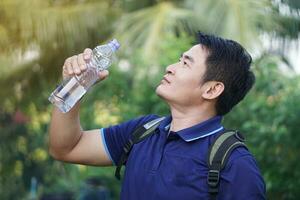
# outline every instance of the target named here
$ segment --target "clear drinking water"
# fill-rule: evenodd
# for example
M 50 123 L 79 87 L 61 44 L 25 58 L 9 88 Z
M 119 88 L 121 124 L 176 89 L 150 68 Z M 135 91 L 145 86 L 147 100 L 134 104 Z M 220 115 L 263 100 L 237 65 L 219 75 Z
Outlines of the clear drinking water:
M 76 75 L 70 78 L 71 79 L 64 80 L 62 84 L 57 87 L 51 94 L 49 98 L 49 101 L 60 109 L 64 113 L 68 112 L 83 96 L 87 91 L 98 79 L 98 75 L 99 71 L 105 70 L 111 65 L 114 55 L 115 51 L 117 51 L 120 45 L 116 39 L 114 39 L 107 44 L 98 46 L 93 49 L 93 55 L 91 59 L 87 64 L 87 70 L 78 76 Z

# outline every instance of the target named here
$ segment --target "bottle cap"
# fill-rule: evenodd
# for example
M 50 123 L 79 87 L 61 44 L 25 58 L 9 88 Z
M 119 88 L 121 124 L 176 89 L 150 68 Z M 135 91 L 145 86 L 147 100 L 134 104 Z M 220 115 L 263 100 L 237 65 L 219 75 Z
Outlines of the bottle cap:
M 108 45 L 112 48 L 113 51 L 115 51 L 119 49 L 120 47 L 120 43 L 115 39 L 114 39 L 110 41 Z

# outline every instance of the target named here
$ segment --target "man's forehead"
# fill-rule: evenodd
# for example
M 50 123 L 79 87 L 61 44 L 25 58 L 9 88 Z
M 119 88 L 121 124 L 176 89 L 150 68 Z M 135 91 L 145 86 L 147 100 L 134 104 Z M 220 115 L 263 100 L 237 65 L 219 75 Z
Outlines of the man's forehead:
M 189 51 L 196 52 L 205 52 L 206 50 L 205 46 L 201 44 L 197 44 L 193 46 L 189 49 Z
M 201 44 L 197 44 L 197 45 L 192 46 L 188 51 L 184 52 L 184 54 L 191 57 L 195 60 L 200 60 L 198 59 L 206 58 L 207 54 L 206 48 L 202 45 Z

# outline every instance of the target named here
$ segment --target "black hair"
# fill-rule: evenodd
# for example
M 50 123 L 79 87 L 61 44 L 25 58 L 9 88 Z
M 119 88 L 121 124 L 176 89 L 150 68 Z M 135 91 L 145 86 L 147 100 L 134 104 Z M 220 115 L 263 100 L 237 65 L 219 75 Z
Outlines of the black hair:
M 213 35 L 209 35 L 198 32 L 198 44 L 201 44 L 208 51 L 208 55 L 206 59 L 206 69 L 202 81 L 204 83 L 208 81 L 218 81 L 223 83 L 225 87 L 223 92 L 218 98 L 216 104 L 216 111 L 218 115 L 224 115 L 228 113 L 232 108 L 242 100 L 254 84 L 255 80 L 255 76 L 251 70 L 250 72 L 250 66 L 252 62 L 252 59 L 249 53 L 238 43 L 232 40 L 224 39 Z

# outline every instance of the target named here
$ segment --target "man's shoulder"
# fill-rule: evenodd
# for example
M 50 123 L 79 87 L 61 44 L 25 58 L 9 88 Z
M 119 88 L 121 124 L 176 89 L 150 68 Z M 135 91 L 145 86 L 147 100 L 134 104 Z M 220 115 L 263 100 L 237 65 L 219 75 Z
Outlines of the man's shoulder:
M 228 164 L 234 163 L 238 163 L 243 160 L 255 160 L 255 159 L 251 152 L 245 147 L 241 146 L 242 147 L 237 147 L 236 149 L 232 151 L 230 158 L 228 161 Z
M 247 148 L 243 147 L 237 147 L 237 148 L 233 150 L 228 160 L 228 162 L 224 170 L 225 174 L 226 172 L 239 171 L 243 171 L 243 173 L 251 173 L 260 174 L 260 170 L 255 158 L 252 154 Z

